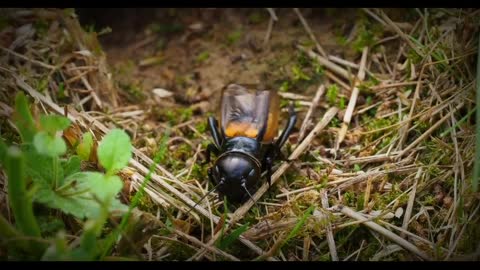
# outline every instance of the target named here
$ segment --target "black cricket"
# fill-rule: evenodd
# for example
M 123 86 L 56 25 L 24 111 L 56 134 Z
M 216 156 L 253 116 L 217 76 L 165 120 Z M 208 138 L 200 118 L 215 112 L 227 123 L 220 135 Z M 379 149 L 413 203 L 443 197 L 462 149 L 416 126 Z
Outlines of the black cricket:
M 267 126 L 265 125 L 259 132 L 257 138 L 252 138 L 240 136 L 231 138 L 227 138 L 224 133 L 219 131 L 218 122 L 213 116 L 209 116 L 208 123 L 209 127 L 214 143 L 208 145 L 206 153 L 206 159 L 205 163 L 209 163 L 213 152 L 217 157 L 213 166 L 208 169 L 208 174 L 209 180 L 216 186 L 210 192 L 217 189 L 218 193 L 221 198 L 227 198 L 228 202 L 233 204 L 242 203 L 249 198 L 253 200 L 252 195 L 260 182 L 261 176 L 265 171 L 267 181 L 271 186 L 272 167 L 275 160 L 282 156 L 280 150 L 287 140 L 291 133 L 297 121 L 297 116 L 292 105 L 289 108 L 289 118 L 285 128 L 277 140 L 268 144 L 261 143 L 261 139 L 266 132 Z

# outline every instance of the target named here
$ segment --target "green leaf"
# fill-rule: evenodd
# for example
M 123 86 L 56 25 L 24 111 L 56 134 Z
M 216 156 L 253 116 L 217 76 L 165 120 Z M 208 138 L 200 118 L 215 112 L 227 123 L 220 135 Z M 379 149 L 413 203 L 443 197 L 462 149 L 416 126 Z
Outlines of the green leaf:
M 107 170 L 107 174 L 113 174 L 127 165 L 132 156 L 132 147 L 129 136 L 122 130 L 118 129 L 114 129 L 106 135 L 100 143 L 98 150 L 98 157 L 101 165 Z
M 8 147 L 7 146 L 3 140 L 4 139 L 0 139 L 0 163 L 3 167 L 4 166 L 6 159 L 7 151 Z
M 40 122 L 43 129 L 49 133 L 53 135 L 54 134 L 58 131 L 60 131 L 64 130 L 70 126 L 71 122 L 68 118 L 62 116 L 56 115 L 42 115 L 40 118 Z
M 93 145 L 93 137 L 91 133 L 89 132 L 85 132 L 82 137 L 82 141 L 78 145 L 76 149 L 76 151 L 79 156 L 82 160 L 88 161 L 90 158 L 91 152 Z
M 354 171 L 357 172 L 361 170 L 361 167 L 357 164 L 355 164 L 354 167 Z
M 311 205 L 306 211 L 303 215 L 302 217 L 292 230 L 282 245 L 283 245 L 298 234 L 299 231 L 302 227 L 305 222 L 311 215 L 315 209 L 315 205 Z
M 60 231 L 65 230 L 65 225 L 62 219 L 60 219 L 57 217 L 53 215 L 49 215 L 47 216 L 41 216 L 37 217 L 38 222 L 41 230 L 42 236 L 46 237 L 44 236 L 50 237 L 50 236 L 54 237 L 56 233 Z
M 15 109 L 13 117 L 15 125 L 18 129 L 23 142 L 28 142 L 26 143 L 32 142 L 34 136 L 36 132 L 36 128 L 32 117 L 27 99 L 23 92 L 18 92 L 15 99 Z
M 219 249 L 224 250 L 228 247 L 232 245 L 234 241 L 238 239 L 242 233 L 243 233 L 248 230 L 249 223 L 247 223 L 236 229 L 230 234 L 226 237 L 221 239 L 217 246 Z
M 101 206 L 105 204 L 109 212 L 125 212 L 128 208 L 115 198 L 118 193 L 122 188 L 122 182 L 118 176 L 106 176 L 97 172 L 79 172 L 66 177 L 62 186 L 53 191 L 50 187 L 41 182 L 39 190 L 36 194 L 36 200 L 52 208 L 59 209 L 68 214 L 71 214 L 78 218 L 97 218 L 101 213 Z
M 65 154 L 67 150 L 67 147 L 65 142 L 61 137 L 51 136 L 45 132 L 39 132 L 34 136 L 34 140 L 33 142 L 36 149 L 40 154 L 43 154 L 48 156 L 53 157 L 59 156 Z
M 71 156 L 69 160 L 66 162 L 65 162 L 63 167 L 64 169 L 64 173 L 65 177 L 67 177 L 75 173 L 80 172 L 81 166 L 81 160 L 79 156 L 73 155 L 75 156 Z
M 43 182 L 50 186 L 53 184 L 54 179 L 58 179 L 62 180 L 64 177 L 64 172 L 63 167 L 59 166 L 55 173 L 54 169 L 54 159 L 58 159 L 58 157 L 52 157 L 40 154 L 36 150 L 33 145 L 24 145 L 21 150 L 25 152 L 26 162 L 26 170 L 27 174 L 31 177 L 34 182 Z

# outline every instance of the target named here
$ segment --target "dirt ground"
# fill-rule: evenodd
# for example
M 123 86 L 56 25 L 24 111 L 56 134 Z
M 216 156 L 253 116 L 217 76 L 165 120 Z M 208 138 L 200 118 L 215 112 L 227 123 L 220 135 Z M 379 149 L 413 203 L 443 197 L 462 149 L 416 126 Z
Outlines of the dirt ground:
M 291 63 L 298 53 L 294 46 L 296 42 L 306 42 L 310 39 L 306 34 L 296 15 L 289 9 L 277 10 L 279 20 L 273 27 L 270 38 L 264 47 L 264 40 L 268 30 L 269 14 L 265 9 L 177 9 L 173 10 L 157 9 L 119 10 L 107 10 L 89 11 L 82 17 L 83 11 L 79 10 L 80 20 L 84 20 L 86 25 L 90 24 L 93 16 L 98 30 L 107 25 L 112 28 L 112 32 L 99 38 L 107 54 L 109 63 L 117 70 L 130 68 L 132 83 L 137 84 L 140 90 L 148 93 L 156 87 L 183 94 L 178 99 L 187 98 L 189 102 L 198 102 L 209 98 L 230 82 L 257 84 L 264 84 L 268 87 L 279 87 L 282 80 L 289 76 Z M 351 61 L 358 61 L 360 53 L 345 54 L 345 50 L 339 48 L 335 31 L 351 32 L 353 22 L 337 18 L 337 24 L 333 18 L 337 16 L 339 12 L 313 9 L 306 11 L 304 15 L 308 20 L 318 40 L 328 52 Z M 293 89 L 296 93 L 313 94 L 317 86 L 313 84 L 304 89 Z M 355 16 L 358 10 L 345 10 L 341 16 Z M 124 77 L 120 75 L 116 78 L 123 82 Z M 145 64 L 150 60 L 154 63 Z

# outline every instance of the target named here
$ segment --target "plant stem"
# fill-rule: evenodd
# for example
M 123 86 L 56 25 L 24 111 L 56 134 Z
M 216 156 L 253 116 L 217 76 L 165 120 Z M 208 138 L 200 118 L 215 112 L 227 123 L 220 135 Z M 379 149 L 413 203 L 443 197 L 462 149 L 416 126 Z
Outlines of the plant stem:
M 54 156 L 56 157 L 53 157 L 53 170 L 54 176 L 53 174 L 54 179 L 53 184 L 54 186 L 53 187 L 54 191 L 57 187 L 58 175 L 58 157 Z
M 475 158 L 473 175 L 472 180 L 472 187 L 474 192 L 478 191 L 479 178 L 480 170 L 480 110 L 476 109 L 476 151 Z M 480 103 L 480 39 L 479 42 L 477 60 L 477 69 L 476 82 L 477 86 L 476 97 L 476 105 L 477 107 Z
M 6 160 L 6 169 L 8 177 L 8 196 L 15 219 L 16 227 L 25 235 L 33 237 L 41 237 L 41 233 L 33 212 L 33 204 L 30 197 L 28 195 L 26 187 L 25 166 L 25 161 L 22 152 L 16 147 L 10 147 L 8 150 Z M 36 243 L 31 245 L 40 256 L 46 246 L 40 243 Z

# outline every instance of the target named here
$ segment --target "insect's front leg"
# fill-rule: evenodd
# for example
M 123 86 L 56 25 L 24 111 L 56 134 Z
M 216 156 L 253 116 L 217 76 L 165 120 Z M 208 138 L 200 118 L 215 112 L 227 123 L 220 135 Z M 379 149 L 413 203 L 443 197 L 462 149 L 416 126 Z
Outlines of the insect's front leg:
M 211 160 L 211 155 L 212 153 L 218 156 L 219 152 L 219 150 L 214 144 L 210 144 L 207 146 L 206 153 L 206 158 L 202 165 L 204 165 L 210 162 Z
M 271 186 L 271 180 L 272 172 L 273 162 L 273 158 L 271 156 L 267 156 L 265 160 L 266 171 L 266 175 L 267 181 L 269 185 L 270 188 Z
M 276 145 L 279 147 L 277 148 L 282 148 L 282 147 L 285 143 L 292 132 L 297 120 L 297 115 L 294 109 L 293 105 L 292 104 L 289 108 L 289 119 L 286 126 L 281 135 L 276 142 Z
M 218 181 L 213 174 L 212 169 L 213 168 L 208 168 L 207 172 L 209 180 L 211 180 L 209 181 L 215 185 L 219 184 L 218 183 Z

